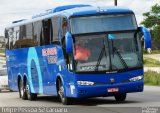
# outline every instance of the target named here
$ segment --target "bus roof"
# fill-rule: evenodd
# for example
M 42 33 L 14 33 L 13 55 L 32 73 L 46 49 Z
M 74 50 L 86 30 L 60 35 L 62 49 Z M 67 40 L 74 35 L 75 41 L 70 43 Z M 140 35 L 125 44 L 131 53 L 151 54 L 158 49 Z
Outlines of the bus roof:
M 127 8 L 114 6 L 110 7 L 99 7 L 88 5 L 69 5 L 65 6 L 62 6 L 47 10 L 45 12 L 32 16 L 32 18 L 31 19 L 17 20 L 17 22 L 15 21 L 9 26 L 6 28 L 10 28 L 25 24 L 34 22 L 40 20 L 46 19 L 57 15 L 63 15 L 67 17 L 68 18 L 72 17 L 73 16 L 78 16 L 89 15 L 104 14 L 125 13 L 133 13 L 133 11 Z
M 67 17 L 74 16 L 88 15 L 101 14 L 117 13 L 131 13 L 132 11 L 126 8 L 118 7 L 95 7 L 91 6 L 93 7 L 88 7 L 78 8 L 67 10 L 66 11 L 67 14 L 66 15 Z

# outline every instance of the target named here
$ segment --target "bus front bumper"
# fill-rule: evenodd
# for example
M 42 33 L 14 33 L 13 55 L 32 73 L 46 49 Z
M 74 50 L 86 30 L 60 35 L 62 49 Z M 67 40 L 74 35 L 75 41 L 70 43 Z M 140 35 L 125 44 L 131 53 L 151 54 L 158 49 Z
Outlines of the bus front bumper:
M 144 84 L 144 80 L 140 80 L 138 81 L 125 83 L 119 84 L 102 85 L 97 85 L 87 86 L 83 86 L 77 85 L 77 87 L 75 91 L 75 94 L 73 95 L 71 96 L 75 98 L 92 97 L 108 96 L 113 96 L 118 93 L 127 93 L 138 92 L 142 92 L 143 90 Z

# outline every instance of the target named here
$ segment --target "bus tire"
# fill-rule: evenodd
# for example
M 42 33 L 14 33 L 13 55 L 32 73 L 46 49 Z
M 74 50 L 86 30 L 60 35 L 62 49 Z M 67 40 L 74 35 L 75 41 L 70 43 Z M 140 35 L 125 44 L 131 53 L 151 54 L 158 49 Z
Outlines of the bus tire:
M 19 98 L 23 97 L 21 96 L 20 87 L 20 80 L 22 80 L 18 78 L 18 83 L 17 81 L 18 84 L 18 86 Z
M 22 80 L 20 80 L 19 83 L 19 94 L 20 98 L 24 99 L 22 100 L 27 100 L 27 95 L 25 89 L 25 84 L 24 86 Z
M 26 79 L 26 92 L 28 100 L 33 101 L 31 100 L 36 100 L 37 98 L 37 94 L 33 93 L 30 92 L 29 87 L 28 81 Z
M 116 100 L 116 101 L 121 102 L 125 101 L 127 94 L 125 93 L 119 93 L 114 96 Z
M 64 88 L 62 83 L 61 80 L 58 80 L 58 95 L 63 105 L 67 105 L 71 104 L 71 102 L 70 98 L 66 97 L 64 93 Z

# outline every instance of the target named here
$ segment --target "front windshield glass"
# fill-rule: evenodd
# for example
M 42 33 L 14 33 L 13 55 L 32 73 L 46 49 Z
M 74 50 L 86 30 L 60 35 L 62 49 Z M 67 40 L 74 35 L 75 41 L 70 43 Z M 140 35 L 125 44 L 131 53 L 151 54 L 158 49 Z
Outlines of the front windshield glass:
M 111 55 L 111 64 L 112 70 L 129 69 L 138 67 L 142 67 L 142 56 L 140 43 L 140 39 L 138 34 L 137 36 L 135 32 L 129 32 L 127 33 L 116 33 L 108 34 L 109 44 L 111 53 L 110 57 Z
M 78 72 L 87 71 L 97 71 L 95 70 L 104 71 L 109 70 L 110 63 L 109 60 L 109 54 L 108 45 L 106 40 L 107 40 L 106 34 L 99 34 L 101 35 L 97 35 L 79 36 L 75 36 L 75 43 L 74 58 L 76 62 L 76 69 Z
M 81 17 L 77 17 L 71 18 L 71 30 L 72 34 L 75 34 L 90 33 L 100 32 L 111 31 L 128 30 L 132 30 L 137 29 L 137 25 L 136 23 L 135 16 L 132 14 L 115 14 L 113 15 L 105 15 L 93 16 Z
M 106 33 L 94 35 L 90 34 L 84 35 L 79 35 L 74 36 L 75 40 L 74 51 L 74 58 L 75 62 L 76 72 L 86 72 L 109 71 L 114 71 L 132 69 L 137 68 L 141 68 L 142 66 L 142 57 L 140 41 L 139 35 L 134 31 L 130 32 L 126 32 L 120 33 L 119 32 L 115 33 Z

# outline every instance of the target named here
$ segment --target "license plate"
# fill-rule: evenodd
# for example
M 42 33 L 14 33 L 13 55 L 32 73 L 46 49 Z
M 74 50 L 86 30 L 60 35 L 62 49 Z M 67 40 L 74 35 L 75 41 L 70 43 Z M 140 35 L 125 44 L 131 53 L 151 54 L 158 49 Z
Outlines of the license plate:
M 107 91 L 110 92 L 118 92 L 119 90 L 119 88 L 108 88 Z

